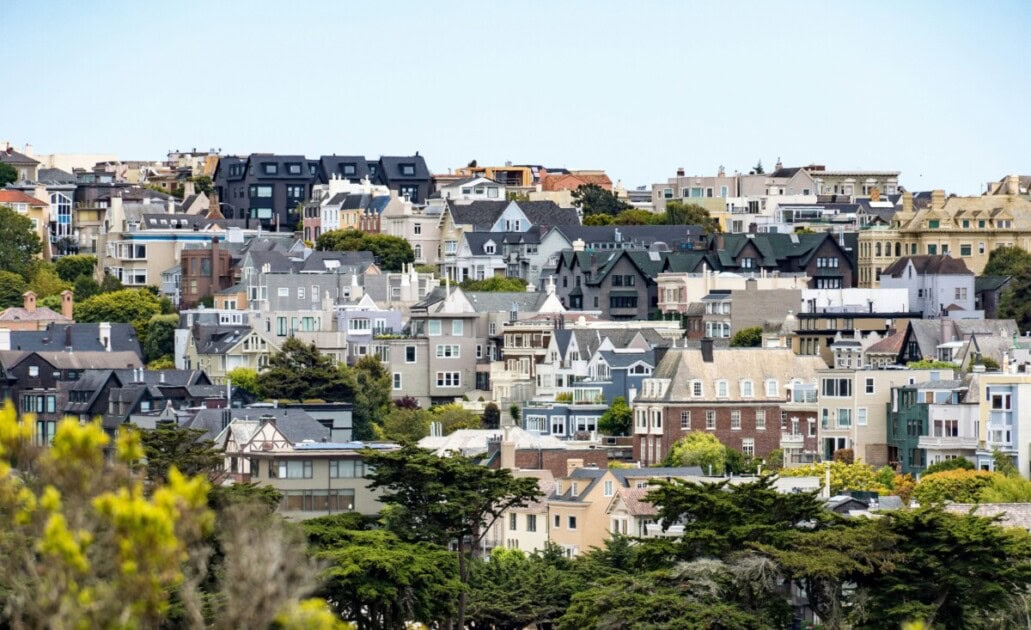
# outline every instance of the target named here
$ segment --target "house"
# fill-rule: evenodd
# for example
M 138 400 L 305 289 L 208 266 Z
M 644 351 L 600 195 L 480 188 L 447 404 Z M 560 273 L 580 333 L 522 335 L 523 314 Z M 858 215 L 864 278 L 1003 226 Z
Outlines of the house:
M 826 233 L 806 234 L 717 234 L 710 241 L 709 250 L 719 270 L 740 273 L 803 273 L 810 278 L 810 288 L 840 289 L 857 286 L 856 265 L 854 254 L 843 234 L 837 236 Z
M 912 361 L 931 360 L 954 362 L 960 369 L 979 361 L 980 357 L 990 357 L 1001 365 L 1004 354 L 1012 348 L 1015 336 L 1019 334 L 1019 328 L 1014 320 L 957 320 L 943 318 L 939 320 L 911 320 L 902 330 L 903 337 L 899 345 L 898 363 L 905 364 Z
M 220 246 L 221 236 L 213 235 L 209 243 L 188 243 L 180 254 L 180 284 L 181 290 L 179 304 L 180 308 L 187 309 L 192 308 L 203 299 L 209 297 L 236 284 L 236 279 L 233 268 L 233 259 L 230 251 Z
M 393 236 L 405 239 L 412 246 L 415 265 L 438 265 L 442 258 L 440 230 L 440 221 L 443 206 L 438 205 L 418 206 L 409 202 L 389 203 L 381 215 L 381 232 Z
M 129 352 L 137 356 L 139 361 L 143 361 L 143 353 L 134 328 L 130 323 L 73 323 L 51 322 L 42 330 L 11 330 L 0 328 L 0 350 L 32 351 L 105 352 Z
M 464 232 L 453 264 L 457 281 L 481 280 L 495 276 L 506 276 L 528 280 L 535 270 L 531 265 L 532 258 L 536 255 L 540 239 L 539 229 L 535 227 L 525 232 Z
M 908 290 L 910 310 L 922 312 L 926 318 L 952 316 L 975 312 L 975 278 L 962 259 L 941 255 L 901 256 L 882 271 L 880 282 L 881 288 L 904 288 Z
M 513 472 L 513 477 L 536 477 L 540 494 L 538 499 L 527 502 L 525 506 L 510 508 L 502 513 L 491 528 L 484 541 L 485 552 L 497 547 L 521 550 L 526 553 L 534 553 L 546 550 L 549 544 L 548 497 L 554 492 L 555 482 L 550 472 L 545 470 L 518 470 Z
M 785 320 L 786 343 L 795 353 L 804 356 L 815 356 L 820 358 L 828 365 L 834 365 L 833 344 L 843 335 L 861 342 L 875 343 L 890 335 L 893 331 L 901 329 L 915 321 L 920 321 L 921 314 L 913 312 L 874 312 L 846 309 L 829 309 L 821 311 L 792 314 Z
M 438 187 L 437 193 L 440 199 L 447 200 L 451 199 L 460 200 L 506 200 L 506 187 L 498 182 L 482 176 L 473 176 L 457 180 Z
M 817 371 L 825 366 L 819 358 L 798 356 L 786 348 L 714 348 L 712 339 L 703 339 L 699 348 L 672 348 L 667 351 L 650 377 L 645 379 L 632 405 L 634 414 L 634 457 L 646 465 L 662 462 L 675 441 L 692 431 L 711 432 L 724 444 L 751 456 L 762 458 L 777 449 L 802 452 L 815 450 L 815 419 L 817 410 L 814 392 L 817 381 Z
M 1018 176 L 1009 176 L 1005 186 L 996 193 L 970 197 L 946 196 L 943 190 L 932 191 L 929 207 L 916 207 L 911 193 L 903 193 L 901 208 L 894 214 L 890 227 L 875 227 L 862 231 L 859 237 L 859 286 L 878 286 L 880 276 L 889 265 L 901 256 L 926 255 L 950 255 L 960 257 L 974 274 L 981 274 L 987 263 L 991 251 L 999 247 L 1014 246 L 1031 250 L 1031 200 L 1020 193 Z
M 621 469 L 602 469 L 586 467 L 571 467 L 567 474 L 555 480 L 554 492 L 547 498 L 549 534 L 551 543 L 558 545 L 568 557 L 574 557 L 595 547 L 603 547 L 606 540 L 612 535 L 614 527 L 610 515 L 618 490 L 638 489 L 646 490 L 652 480 L 673 478 L 701 480 L 703 472 L 699 467 Z
M 0 327 L 9 331 L 15 330 L 22 331 L 37 331 L 44 330 L 53 323 L 66 324 L 73 323 L 73 295 L 70 290 L 66 290 L 61 293 L 62 302 L 60 314 L 45 306 L 37 306 L 35 292 L 29 291 L 23 295 L 23 307 L 9 307 L 0 312 Z
M 779 290 L 803 290 L 809 286 L 810 278 L 804 273 L 799 274 L 781 273 L 777 274 L 751 273 L 745 274 L 728 271 L 720 271 L 713 266 L 706 264 L 699 273 L 679 271 L 664 271 L 657 276 L 659 310 L 664 314 L 685 314 L 694 304 L 700 304 L 704 297 L 715 291 L 739 291 L 747 289 L 750 282 L 754 282 L 756 291 Z M 716 262 L 708 257 L 707 262 Z
M 5 164 L 10 166 L 16 170 L 18 181 L 36 181 L 40 162 L 32 157 L 32 149 L 31 145 L 26 144 L 23 152 L 18 152 L 9 141 L 5 141 L 0 144 L 0 164 Z

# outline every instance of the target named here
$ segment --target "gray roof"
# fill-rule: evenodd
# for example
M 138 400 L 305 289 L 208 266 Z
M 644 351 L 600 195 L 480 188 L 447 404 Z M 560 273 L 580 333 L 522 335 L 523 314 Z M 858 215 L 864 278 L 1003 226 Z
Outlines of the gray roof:
M 41 183 L 66 184 L 76 184 L 76 177 L 72 174 L 57 168 L 39 168 L 37 176 L 37 181 Z
M 304 261 L 294 264 L 294 269 L 301 272 L 323 272 L 338 273 L 354 271 L 348 267 L 359 267 L 358 271 L 363 271 L 370 265 L 374 264 L 375 260 L 373 253 L 366 251 L 314 251 Z M 331 264 L 327 267 L 327 262 Z M 332 265 L 334 261 L 337 265 Z
M 0 149 L 0 163 L 15 164 L 39 164 L 39 161 L 13 149 L 13 147 L 8 150 L 4 150 Z
M 300 409 L 292 408 L 262 408 L 204 409 L 200 410 L 190 419 L 183 423 L 184 427 L 207 430 L 203 437 L 208 439 L 215 438 L 229 421 L 224 418 L 246 420 L 260 420 L 264 417 L 274 418 L 277 427 L 291 443 L 296 444 L 305 441 L 319 442 L 331 438 L 331 431 L 313 418 L 310 414 Z
M 251 332 L 252 328 L 248 326 L 194 325 L 193 330 L 194 342 L 198 354 L 223 354 L 232 348 L 245 336 Z
M 655 366 L 654 355 L 654 350 L 634 352 L 625 352 L 603 351 L 600 353 L 601 357 L 610 368 L 628 368 L 636 363 L 641 362 L 653 367 Z
M 496 232 L 478 231 L 464 232 L 463 237 L 468 244 L 473 255 L 487 255 L 482 247 L 489 241 L 493 241 L 498 247 L 496 255 L 502 254 L 500 246 L 504 244 L 539 244 L 540 240 L 539 229 L 535 227 L 525 232 Z
M 572 496 L 572 486 L 565 486 L 561 495 L 553 495 L 549 498 L 566 501 L 581 502 L 594 486 L 607 472 L 611 472 L 624 488 L 629 486 L 629 479 L 654 478 L 671 478 L 700 477 L 704 475 L 700 466 L 684 467 L 625 469 L 576 468 L 569 477 L 578 480 L 588 480 L 588 484 L 582 488 L 578 488 L 577 496 Z
M 481 292 L 469 291 L 463 293 L 477 312 L 510 312 L 515 304 L 520 313 L 536 313 L 548 297 L 547 293 L 541 292 Z
M 593 243 L 621 243 L 638 244 L 645 247 L 657 242 L 661 242 L 673 245 L 678 243 L 695 241 L 705 233 L 699 226 L 691 225 L 664 225 L 660 226 L 644 225 L 606 226 L 561 225 L 555 228 L 562 233 L 570 243 L 578 239 L 582 240 L 589 246 Z
M 70 347 L 75 351 L 104 351 L 108 349 L 100 342 L 99 323 L 83 323 L 67 324 L 51 323 L 44 331 L 11 331 L 11 349 L 32 351 L 65 350 L 70 339 Z M 133 325 L 125 323 L 111 323 L 110 350 L 116 352 L 133 352 L 142 358 L 142 351 Z
M 485 201 L 480 200 L 467 203 L 459 203 L 448 202 L 448 207 L 455 225 L 472 225 L 474 230 L 486 231 L 495 223 L 509 203 L 503 200 L 495 201 Z

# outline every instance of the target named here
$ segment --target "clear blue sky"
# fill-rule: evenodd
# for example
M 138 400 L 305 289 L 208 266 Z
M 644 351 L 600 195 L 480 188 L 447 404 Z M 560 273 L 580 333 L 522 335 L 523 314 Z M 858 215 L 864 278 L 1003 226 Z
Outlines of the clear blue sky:
M 978 193 L 983 182 L 1014 172 L 1031 174 L 1031 2 L 630 2 L 353 2 L 208 0 L 203 2 L 1 0 L 0 33 L 9 56 L 0 73 L 5 87 L 0 102 L 0 139 L 32 143 L 38 152 L 113 152 L 125 159 L 160 159 L 168 149 L 220 147 L 227 152 L 404 154 L 419 150 L 436 173 L 477 160 L 482 164 L 510 161 L 577 168 L 603 168 L 629 186 L 662 181 L 682 165 L 690 175 L 749 169 L 760 157 L 765 165 L 823 163 L 830 168 L 896 169 L 909 189 L 943 188 L 962 194 Z

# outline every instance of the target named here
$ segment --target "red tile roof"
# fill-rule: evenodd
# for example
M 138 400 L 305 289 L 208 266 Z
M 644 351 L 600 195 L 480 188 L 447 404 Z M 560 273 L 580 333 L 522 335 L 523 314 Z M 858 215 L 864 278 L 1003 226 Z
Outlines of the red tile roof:
M 48 205 L 47 202 L 42 201 L 26 194 L 20 191 L 8 189 L 2 189 L 0 192 L 0 204 L 11 203 L 26 203 L 35 206 L 44 206 Z

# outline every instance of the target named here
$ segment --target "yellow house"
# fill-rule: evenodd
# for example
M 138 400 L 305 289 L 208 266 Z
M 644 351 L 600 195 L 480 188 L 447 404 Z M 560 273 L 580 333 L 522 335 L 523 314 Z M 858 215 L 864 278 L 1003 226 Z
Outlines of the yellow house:
M 861 287 L 878 287 L 881 272 L 899 257 L 917 255 L 948 255 L 961 258 L 969 269 L 980 276 L 993 249 L 1012 245 L 1031 250 L 1031 201 L 1020 194 L 1019 177 L 1010 175 L 1005 186 L 999 187 L 995 193 L 972 197 L 946 197 L 943 190 L 932 191 L 930 205 L 925 208 L 914 208 L 911 193 L 904 193 L 902 207 L 893 217 L 890 226 L 869 228 L 859 234 L 859 283 Z
M 49 260 L 51 256 L 49 229 L 50 221 L 49 203 L 28 195 L 20 191 L 3 188 L 0 192 L 0 206 L 8 206 L 18 213 L 30 219 L 33 230 L 39 237 L 43 246 L 41 255 L 44 260 Z

